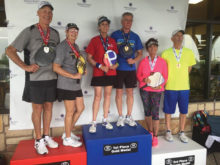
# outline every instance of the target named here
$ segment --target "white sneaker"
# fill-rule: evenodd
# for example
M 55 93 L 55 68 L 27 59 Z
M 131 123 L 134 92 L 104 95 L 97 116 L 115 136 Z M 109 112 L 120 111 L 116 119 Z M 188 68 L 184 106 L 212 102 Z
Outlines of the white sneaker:
M 92 133 L 96 133 L 96 123 L 93 121 L 89 129 L 89 132 Z
M 80 139 L 80 137 L 76 136 L 72 131 L 71 133 L 71 138 L 72 138 L 79 141 Z M 66 133 L 64 132 L 62 136 L 62 140 L 63 139 L 66 137 Z
M 104 126 L 106 129 L 111 130 L 113 129 L 113 127 L 110 122 L 109 123 L 106 119 L 106 121 L 103 121 L 102 126 Z
M 124 121 L 125 123 L 132 127 L 137 126 L 136 122 L 135 122 L 131 116 L 126 116 L 125 120 Z
M 116 124 L 119 128 L 120 126 L 123 127 L 124 127 L 125 123 L 124 125 L 124 120 L 123 116 L 119 116 L 118 120 Z
M 51 148 L 58 148 L 58 143 L 53 140 L 50 136 L 45 136 L 44 138 L 45 142 L 45 146 L 46 145 Z
M 46 147 L 44 139 L 43 138 L 39 140 L 41 141 L 36 141 L 35 139 L 35 143 L 34 146 L 38 154 L 42 155 L 43 154 L 48 154 L 48 149 Z
M 186 143 L 188 143 L 188 137 L 183 133 L 185 132 L 180 132 L 179 135 L 179 140 L 180 138 L 181 142 Z
M 165 134 L 165 139 L 169 142 L 173 142 L 173 138 L 172 134 L 170 130 L 167 130 Z
M 82 146 L 82 142 L 76 140 L 70 137 L 71 138 L 64 138 L 63 141 L 63 145 L 65 146 L 78 147 Z

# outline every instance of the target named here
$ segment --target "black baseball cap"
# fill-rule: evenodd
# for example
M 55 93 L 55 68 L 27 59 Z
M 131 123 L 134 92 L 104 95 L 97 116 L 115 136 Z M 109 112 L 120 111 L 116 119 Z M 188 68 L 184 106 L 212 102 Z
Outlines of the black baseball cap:
M 78 26 L 74 23 L 68 23 L 66 26 L 66 30 L 68 30 L 72 28 L 74 28 L 78 30 L 79 30 Z

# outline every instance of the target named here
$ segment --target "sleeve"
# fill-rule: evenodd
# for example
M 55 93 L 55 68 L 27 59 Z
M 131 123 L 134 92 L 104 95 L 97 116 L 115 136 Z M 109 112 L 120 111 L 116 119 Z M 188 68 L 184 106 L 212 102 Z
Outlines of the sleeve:
M 57 44 L 61 43 L 60 42 L 60 36 L 58 31 L 58 40 Z
M 95 50 L 94 39 L 91 39 L 89 44 L 86 49 L 86 53 L 91 54 L 93 56 L 95 54 Z
M 137 34 L 136 45 L 136 50 L 140 50 L 143 49 L 143 46 L 139 36 Z
M 190 55 L 189 66 L 192 66 L 196 64 L 195 56 L 192 50 L 190 50 L 190 54 L 188 55 Z
M 118 42 L 116 40 L 115 32 L 114 31 L 111 35 L 111 37 L 116 41 L 114 42 Z
M 29 42 L 31 33 L 30 31 L 30 27 L 26 28 L 16 37 L 16 39 L 11 43 L 11 47 L 12 45 L 18 52 L 22 52 L 27 46 L 27 45 Z
M 56 49 L 56 56 L 54 60 L 54 63 L 58 64 L 62 66 L 63 64 L 65 53 L 64 52 L 64 48 L 60 45 L 62 44 L 59 44 Z
M 162 59 L 163 61 L 163 70 L 162 75 L 164 79 L 164 83 L 160 85 L 164 87 L 167 81 L 168 77 L 168 69 L 166 61 Z
M 142 60 L 139 65 L 137 71 L 137 78 L 139 82 L 142 82 L 145 77 L 144 78 L 143 72 L 144 64 L 143 60 Z

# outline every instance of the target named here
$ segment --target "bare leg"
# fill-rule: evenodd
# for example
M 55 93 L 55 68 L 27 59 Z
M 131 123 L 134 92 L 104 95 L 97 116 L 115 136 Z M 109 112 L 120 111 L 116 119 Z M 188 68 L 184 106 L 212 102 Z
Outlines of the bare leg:
M 158 135 L 159 127 L 159 120 L 153 120 L 153 135 L 156 136 Z
M 112 86 L 107 86 L 105 87 L 104 88 L 104 101 L 103 106 L 104 114 L 104 118 L 107 118 L 108 116 L 108 114 L 110 106 L 110 102 L 112 89 Z
M 181 114 L 180 112 L 180 120 L 179 127 L 180 131 L 184 131 L 185 127 L 186 118 L 186 114 Z
M 122 116 L 122 101 L 123 89 L 116 89 L 116 95 L 115 99 L 117 108 L 118 110 L 119 116 Z
M 36 104 L 32 103 L 32 121 L 34 126 L 34 130 L 36 135 L 36 139 L 40 139 L 41 137 L 41 114 L 43 109 L 43 105 L 41 104 Z
M 84 103 L 83 97 L 77 97 L 76 100 L 76 104 L 75 108 L 76 110 L 73 115 L 72 124 L 71 128 L 73 129 L 74 128 L 76 123 L 84 109 L 85 108 Z
M 93 103 L 93 121 L 96 121 L 97 116 L 99 109 L 101 99 L 102 95 L 102 87 L 94 87 L 95 95 Z
M 45 135 L 49 135 L 50 125 L 52 117 L 52 112 L 53 102 L 45 102 L 43 105 L 44 109 L 43 114 L 43 134 Z
M 167 130 L 171 130 L 170 124 L 171 118 L 171 114 L 167 114 L 166 112 L 165 117 L 165 119 Z
M 75 104 L 75 100 L 64 100 L 65 110 L 66 108 L 65 123 L 65 130 L 66 136 L 67 138 L 71 136 L 72 121 L 73 117 L 74 110 Z
M 133 105 L 134 100 L 133 97 L 133 88 L 126 88 L 127 100 L 126 98 L 127 106 L 127 115 L 130 116 L 131 116 Z
M 152 116 L 147 117 L 146 115 L 145 118 L 147 129 L 148 131 L 153 132 L 152 120 Z

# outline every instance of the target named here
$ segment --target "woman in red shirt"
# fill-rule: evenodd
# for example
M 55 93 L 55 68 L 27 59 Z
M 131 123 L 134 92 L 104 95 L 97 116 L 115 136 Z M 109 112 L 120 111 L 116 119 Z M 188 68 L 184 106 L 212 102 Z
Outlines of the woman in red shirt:
M 116 54 L 118 53 L 117 46 L 115 40 L 108 36 L 110 21 L 107 17 L 103 16 L 99 18 L 98 23 L 98 27 L 100 34 L 100 35 L 93 37 L 90 42 L 87 48 L 86 49 L 88 62 L 93 66 L 93 75 L 91 83 L 91 86 L 94 86 L 94 92 L 95 94 L 93 104 L 93 120 L 89 130 L 90 133 L 95 133 L 96 131 L 96 120 L 99 109 L 100 103 L 102 96 L 102 90 L 104 86 L 104 100 L 103 107 L 104 113 L 103 126 L 107 129 L 113 129 L 113 127 L 109 121 L 107 119 L 110 106 L 110 101 L 112 89 L 113 84 L 114 85 L 116 73 L 117 64 L 115 64 L 109 67 L 105 65 L 103 61 L 104 55 L 106 51 L 111 50 L 115 52 Z

